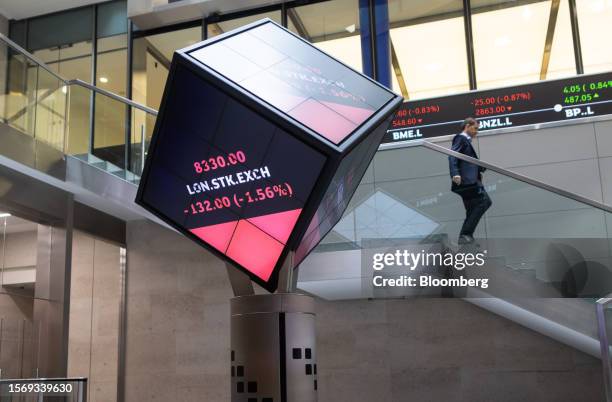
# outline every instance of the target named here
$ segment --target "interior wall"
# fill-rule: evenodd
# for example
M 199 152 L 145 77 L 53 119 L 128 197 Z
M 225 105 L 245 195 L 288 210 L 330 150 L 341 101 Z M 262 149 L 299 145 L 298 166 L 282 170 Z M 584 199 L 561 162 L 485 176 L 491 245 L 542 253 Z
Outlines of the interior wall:
M 15 378 L 30 377 L 34 375 L 35 362 L 32 360 L 35 358 L 34 351 L 36 344 L 36 340 L 35 329 L 32 325 L 33 317 L 33 299 L 31 296 L 8 293 L 5 289 L 0 287 L 0 318 L 1 322 L 0 341 L 0 366 L 2 378 Z
M 3 378 L 16 378 L 32 376 L 35 364 L 33 360 L 36 339 L 33 323 L 34 296 L 33 291 L 10 287 L 3 287 L 6 271 L 2 270 L 0 277 L 0 364 Z M 0 237 L 0 268 L 8 269 L 15 268 L 36 268 L 36 255 L 37 231 L 27 231 L 27 232 L 7 233 L 5 237 Z
M 593 358 L 500 317 L 496 316 L 458 299 L 412 299 L 408 300 L 362 300 L 335 302 L 319 300 L 317 304 L 317 329 L 319 401 L 402 401 L 411 400 L 476 402 L 529 400 L 546 401 L 601 401 L 603 388 L 599 362 Z M 126 370 L 126 400 L 229 400 L 229 300 L 232 296 L 224 264 L 189 240 L 174 232 L 147 221 L 128 223 L 128 284 Z
M 463 301 L 458 299 L 421 299 L 407 300 L 345 301 L 317 304 L 317 341 L 319 365 L 319 400 L 340 402 L 357 401 L 455 401 L 459 402 L 574 401 L 602 401 L 603 387 L 600 362 L 596 359 Z
M 118 357 L 120 284 L 120 247 L 97 239 L 75 230 L 73 238 L 70 307 L 69 345 L 68 350 L 68 376 L 88 377 L 88 397 L 94 402 L 111 402 L 117 400 Z
M 135 221 L 127 223 L 127 319 L 125 401 L 179 400 L 226 401 L 230 400 L 229 303 L 232 293 L 224 264 L 209 253 L 175 232 L 148 221 Z
M 36 266 L 36 255 L 37 233 L 36 231 L 25 231 L 27 232 L 6 233 L 6 246 L 4 246 L 4 239 L 0 236 L 0 255 L 2 254 L 1 250 L 4 250 L 4 265 L 0 260 L 0 267 L 3 266 L 7 268 L 30 267 Z

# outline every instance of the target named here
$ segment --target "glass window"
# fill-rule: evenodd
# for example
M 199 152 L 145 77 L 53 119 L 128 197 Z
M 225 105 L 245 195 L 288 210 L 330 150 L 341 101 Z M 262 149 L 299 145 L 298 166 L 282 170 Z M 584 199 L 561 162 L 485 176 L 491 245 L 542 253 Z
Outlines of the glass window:
M 577 0 L 576 5 L 578 17 L 584 72 L 587 73 L 592 73 L 612 70 L 612 48 L 610 45 L 610 39 L 612 36 L 612 0 Z
M 26 24 L 24 20 L 20 21 L 11 22 L 9 26 L 9 37 L 15 42 L 22 47 L 26 47 L 25 39 L 26 37 Z
M 270 11 L 272 12 L 257 14 L 240 18 L 217 22 L 209 22 L 207 25 L 207 37 L 209 38 L 232 30 L 267 17 L 276 22 L 280 24 L 281 22 L 281 11 Z
M 68 43 L 44 49 L 36 50 L 32 53 L 39 59 L 44 62 L 55 72 L 64 78 L 69 79 L 80 79 L 86 82 L 91 82 L 92 71 L 91 66 L 92 61 L 91 54 L 92 49 L 91 40 L 74 43 Z
M 128 21 L 127 16 L 127 5 L 125 0 L 113 1 L 115 2 L 103 3 L 98 5 L 97 16 L 97 35 L 99 38 L 117 35 L 127 33 L 127 25 Z
M 202 30 L 200 26 L 137 38 L 133 40 L 132 59 L 132 99 L 137 102 L 158 110 L 159 108 L 174 51 L 183 48 L 201 41 Z M 144 160 L 141 147 L 143 143 L 147 144 L 151 137 L 155 122 L 155 117 L 136 109 L 132 109 L 131 124 L 131 141 L 134 146 L 132 153 L 133 162 Z
M 123 0 L 100 4 L 97 11 L 97 30 L 96 34 L 97 42 L 97 55 L 96 78 L 95 85 L 120 95 L 126 96 L 127 46 L 127 3 Z
M 64 12 L 30 19 L 28 23 L 28 47 L 29 51 L 51 48 L 66 44 L 82 42 L 91 39 L 92 35 L 93 11 L 93 7 L 88 7 L 65 11 Z
M 393 60 L 393 89 L 407 98 L 414 99 L 445 95 L 469 90 L 469 80 L 463 16 L 463 0 L 393 0 L 388 3 L 391 27 L 390 34 L 393 50 L 397 59 Z
M 125 161 L 125 128 L 127 108 L 123 103 L 101 94 L 96 94 L 95 101 L 94 146 L 94 154 L 122 168 Z M 127 39 L 125 34 L 97 39 L 97 55 L 96 86 L 122 96 L 126 96 L 127 46 Z
M 568 0 L 561 0 L 559 7 L 556 27 L 554 33 L 550 55 L 550 59 L 547 73 L 544 79 L 551 79 L 571 76 L 576 74 L 575 58 L 573 50 L 573 42 L 570 17 L 570 10 Z
M 126 95 L 127 45 L 127 39 L 126 35 L 118 35 L 97 40 L 97 54 L 96 85 L 102 88 L 123 96 Z
M 354 0 L 335 0 L 331 1 L 287 9 L 288 28 L 332 56 L 358 71 L 362 71 L 362 60 L 358 2 Z
M 183 48 L 201 41 L 201 27 L 196 27 L 147 36 L 135 39 L 133 45 L 133 54 L 132 99 L 139 103 L 144 104 L 155 109 L 159 107 L 170 65 L 174 51 Z
M 575 74 L 569 15 L 565 13 L 568 7 L 566 1 L 561 2 L 555 25 L 549 27 L 552 1 L 525 2 L 505 1 L 481 1 L 472 1 L 472 20 L 477 81 L 478 89 L 513 85 L 539 80 L 543 71 L 546 78 Z M 554 32 L 548 68 L 543 69 L 546 65 L 546 42 L 554 28 Z
M 33 62 L 21 55 L 12 55 L 10 60 L 8 74 L 8 93 L 5 102 L 4 116 L 3 120 L 10 125 L 29 135 L 34 135 L 37 97 L 37 86 L 38 68 Z
M 46 64 L 55 72 L 67 79 L 80 79 L 86 82 L 91 82 L 92 74 L 92 45 L 93 7 L 87 7 L 74 10 L 68 10 L 61 13 L 34 18 L 28 21 L 27 49 Z M 58 30 L 60 26 L 64 28 Z

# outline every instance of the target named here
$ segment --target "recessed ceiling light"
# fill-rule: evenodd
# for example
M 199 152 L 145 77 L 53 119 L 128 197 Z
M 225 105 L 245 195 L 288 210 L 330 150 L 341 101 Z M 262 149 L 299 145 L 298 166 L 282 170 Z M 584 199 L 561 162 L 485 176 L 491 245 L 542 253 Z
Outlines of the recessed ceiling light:
M 104 77 L 100 77 L 99 80 L 102 83 L 108 83 L 109 79 L 108 81 L 108 78 L 103 76 Z
M 522 73 L 526 73 L 533 72 L 537 71 L 538 67 L 538 66 L 536 63 L 532 62 L 523 62 L 525 63 L 520 63 L 519 68 Z
M 509 45 L 512 43 L 511 39 L 507 36 L 502 36 L 497 38 L 496 38 L 494 42 L 496 47 L 504 47 Z
M 425 67 L 428 71 L 433 72 L 437 72 L 441 70 L 442 70 L 443 66 L 441 63 L 437 62 L 435 62 L 431 63 L 425 64 Z
M 12 215 L 9 213 L 1 213 L 0 211 L 0 218 L 4 218 L 9 217 Z
M 531 8 L 528 6 L 523 9 L 522 16 L 524 20 L 530 20 L 533 14 Z
M 597 1 L 593 1 L 590 3 L 590 7 L 593 12 L 598 13 L 604 11 L 605 11 L 606 5 L 604 1 L 602 0 L 595 0 Z

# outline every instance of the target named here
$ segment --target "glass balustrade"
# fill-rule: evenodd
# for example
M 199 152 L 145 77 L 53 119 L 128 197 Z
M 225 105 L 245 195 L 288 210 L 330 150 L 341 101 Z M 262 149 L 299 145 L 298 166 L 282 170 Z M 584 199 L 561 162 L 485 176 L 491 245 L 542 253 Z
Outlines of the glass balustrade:
M 0 36 L 0 66 L 6 73 L 0 77 L 0 82 L 6 86 L 6 91 L 0 94 L 0 121 L 31 137 L 67 154 L 74 156 L 92 165 L 133 183 L 138 183 L 157 114 L 155 110 L 141 106 L 126 99 L 77 80 L 67 80 L 57 75 L 33 57 L 4 36 Z
M 6 92 L 2 93 L 2 97 L 0 113 L 1 121 L 32 137 L 39 137 L 42 141 L 53 144 L 57 144 L 59 140 L 58 135 L 63 134 L 65 119 L 66 93 L 67 89 L 56 78 L 23 55 L 14 52 L 6 45 L 0 48 L 3 54 L 0 59 L 8 60 L 8 69 L 6 75 Z
M 528 305 L 535 298 L 596 298 L 612 290 L 612 260 L 609 224 L 612 220 L 609 206 L 598 205 L 501 169 L 487 169 L 483 174 L 483 186 L 491 201 L 491 205 L 476 227 L 473 243 L 466 244 L 458 238 L 466 215 L 462 197 L 451 190 L 448 152 L 422 145 L 378 151 L 341 221 L 327 233 L 312 255 L 299 267 L 298 288 L 327 299 L 374 298 L 448 295 L 421 286 L 378 289 L 372 282 L 378 272 L 372 268 L 373 254 L 407 250 L 414 254 L 437 253 L 456 255 L 468 252 L 485 254 L 485 264 L 480 271 L 472 269 L 453 270 L 454 276 L 488 277 L 488 288 L 472 287 L 455 289 L 455 297 L 497 297 Z M 591 304 L 586 307 L 592 313 Z

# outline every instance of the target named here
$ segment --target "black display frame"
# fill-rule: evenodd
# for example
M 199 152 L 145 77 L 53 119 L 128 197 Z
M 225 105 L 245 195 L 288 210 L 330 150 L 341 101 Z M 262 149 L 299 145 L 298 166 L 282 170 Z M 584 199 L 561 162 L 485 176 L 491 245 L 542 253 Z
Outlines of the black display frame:
M 188 54 L 190 52 L 212 43 L 267 23 L 272 23 L 283 28 L 271 20 L 266 18 L 175 52 L 164 90 L 152 137 L 137 193 L 135 202 L 150 212 L 159 219 L 224 261 L 244 273 L 253 281 L 271 293 L 277 290 L 280 271 L 289 253 L 296 249 L 316 211 L 337 169 L 345 156 L 360 143 L 371 127 L 377 127 L 390 117 L 401 104 L 403 98 L 376 82 L 365 76 L 370 81 L 393 95 L 389 101 L 373 112 L 370 118 L 356 128 L 344 141 L 337 145 L 240 86 Z M 263 280 L 250 271 L 169 218 L 161 211 L 144 201 L 144 189 L 149 177 L 153 157 L 157 152 L 160 138 L 158 133 L 166 117 L 168 97 L 178 65 L 188 69 L 199 78 L 241 105 L 251 110 L 274 125 L 290 134 L 305 145 L 312 148 L 324 156 L 326 160 L 309 196 L 305 201 L 304 206 L 290 236 L 287 240 L 268 280 Z M 298 36 L 287 31 L 319 52 L 326 54 Z M 328 56 L 357 74 L 362 75 L 334 58 Z
M 589 101 L 579 102 L 569 105 L 563 105 L 561 110 L 555 118 L 533 118 L 529 120 L 530 116 L 543 115 L 550 112 L 550 108 L 543 109 L 537 103 L 546 102 L 547 105 L 559 104 L 560 100 L 555 100 L 552 96 L 571 96 L 577 93 L 570 93 L 552 92 L 561 88 L 577 85 L 579 81 L 584 82 L 596 80 L 610 82 L 612 81 L 612 71 L 562 77 L 554 79 L 487 89 L 467 91 L 449 95 L 443 96 L 404 101 L 398 110 L 410 109 L 438 103 L 447 105 L 455 103 L 463 107 L 472 100 L 492 97 L 497 98 L 512 92 L 517 93 L 524 91 L 537 91 L 542 97 L 533 99 L 536 105 L 519 112 L 509 113 L 495 113 L 488 115 L 480 116 L 475 113 L 470 113 L 477 121 L 506 118 L 516 118 L 511 125 L 480 127 L 481 132 L 499 129 L 505 129 L 531 126 L 545 124 L 563 123 L 571 121 L 578 123 L 586 119 L 612 114 L 612 105 L 608 106 L 609 112 L 604 112 L 591 115 L 578 115 L 571 117 L 563 116 L 563 109 L 579 108 L 608 102 L 612 103 L 612 85 L 606 88 L 609 92 L 609 98 L 602 101 L 593 102 Z M 465 116 L 454 118 L 433 118 L 425 124 L 409 125 L 402 127 L 394 127 L 390 125 L 383 139 L 382 144 L 391 144 L 457 134 L 461 131 L 460 125 L 464 118 L 471 115 L 466 109 Z M 413 138 L 392 140 L 392 132 L 406 130 L 424 129 L 428 130 L 434 126 L 453 126 L 456 130 L 439 134 L 422 133 L 423 135 Z M 471 105 L 472 110 L 476 111 L 479 106 Z M 599 89 L 590 89 L 585 92 L 596 91 Z M 496 106 L 507 106 L 500 104 Z
M 275 114 L 285 120 L 289 120 L 293 122 L 295 126 L 299 126 L 301 130 L 300 134 L 306 134 L 310 137 L 314 136 L 317 142 L 317 144 L 322 141 L 339 154 L 343 154 L 348 152 L 359 143 L 359 139 L 366 133 L 366 125 L 368 128 L 377 124 L 373 123 L 380 111 L 394 108 L 392 107 L 398 99 L 400 106 L 404 99 L 400 96 L 378 82 L 349 66 L 335 57 L 324 52 L 303 38 L 283 27 L 270 18 L 267 17 L 249 24 L 244 25 L 231 31 L 218 35 L 204 41 L 179 50 L 175 52 L 186 57 L 203 67 L 210 75 L 218 77 L 218 79 L 228 83 L 236 90 L 250 97 L 256 98 L 257 102 L 269 105 L 270 109 L 276 112 Z M 333 60 L 377 87 L 389 93 L 393 96 L 375 111 L 371 115 L 367 120 L 359 125 L 337 145 L 325 137 L 279 109 L 249 91 L 234 83 L 228 78 L 210 68 L 197 59 L 190 55 L 190 53 L 212 44 L 242 33 L 268 23 L 273 24 L 307 45 L 317 52 Z

